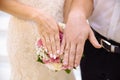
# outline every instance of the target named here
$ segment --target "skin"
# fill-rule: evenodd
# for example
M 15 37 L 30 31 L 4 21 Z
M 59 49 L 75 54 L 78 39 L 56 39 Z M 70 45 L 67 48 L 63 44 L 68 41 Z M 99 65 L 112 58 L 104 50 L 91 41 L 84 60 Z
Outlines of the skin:
M 68 19 L 65 19 L 66 23 L 66 28 L 65 26 L 64 32 L 63 39 L 61 47 L 61 53 L 63 53 L 64 54 L 63 63 L 64 66 L 68 66 L 69 69 L 73 69 L 73 67 L 75 67 L 79 66 L 81 58 L 82 57 L 85 43 L 86 40 L 88 39 L 95 48 L 101 48 L 101 45 L 100 45 L 95 37 L 93 32 L 86 20 L 87 20 L 89 16 L 91 16 L 93 9 L 93 0 L 73 0 L 71 6 L 68 8 L 70 8 L 68 12 L 66 12 L 64 13 L 68 15 L 64 15 L 66 16 L 64 17 Z M 66 3 L 66 5 L 68 4 L 70 3 Z
M 0 10 L 1 10 L 10 14 L 17 17 L 22 18 L 20 19 L 30 20 L 34 21 L 38 26 L 37 27 L 39 32 L 41 36 L 41 37 L 44 47 L 48 49 L 49 53 L 50 53 L 52 58 L 54 57 L 55 58 L 54 54 L 55 55 L 57 56 L 60 50 L 60 46 L 59 31 L 59 27 L 57 23 L 54 19 L 54 18 L 50 16 L 50 15 L 30 6 L 25 5 L 16 1 L 17 0 L 0 0 Z M 25 10 L 23 12 L 23 9 L 27 9 Z

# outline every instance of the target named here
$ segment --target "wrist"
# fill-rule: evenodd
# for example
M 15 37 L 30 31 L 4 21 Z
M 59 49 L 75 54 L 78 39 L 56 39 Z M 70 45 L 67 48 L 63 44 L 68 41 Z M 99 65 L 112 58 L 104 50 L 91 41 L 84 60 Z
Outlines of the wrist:
M 70 19 L 74 19 L 74 20 L 78 19 L 81 20 L 85 20 L 86 22 L 87 18 L 86 16 L 82 11 L 76 10 L 72 11 L 71 10 L 68 16 L 68 21 Z
M 38 10 L 37 9 L 33 9 L 31 13 L 29 15 L 29 19 L 37 23 L 38 23 L 39 20 L 42 13 Z

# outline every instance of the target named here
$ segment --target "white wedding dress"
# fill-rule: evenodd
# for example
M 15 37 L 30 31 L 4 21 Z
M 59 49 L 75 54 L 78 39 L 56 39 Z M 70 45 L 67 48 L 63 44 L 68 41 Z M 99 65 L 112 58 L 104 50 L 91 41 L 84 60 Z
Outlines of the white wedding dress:
M 11 80 L 75 80 L 74 77 L 73 73 L 69 74 L 66 74 L 64 71 L 56 72 L 51 71 L 42 64 L 36 61 L 37 59 L 37 57 L 35 53 L 35 43 L 37 39 L 38 36 L 39 38 L 39 35 L 37 31 L 36 25 L 31 21 L 23 20 L 16 17 L 12 17 L 10 20 L 10 23 L 8 31 L 8 51 L 11 63 Z M 64 0 L 17 0 L 22 3 L 33 7 L 38 8 L 38 9 L 50 14 L 50 15 L 54 17 L 56 21 L 61 22 L 63 22 L 63 10 Z M 27 9 L 23 9 L 23 11 L 25 10 Z

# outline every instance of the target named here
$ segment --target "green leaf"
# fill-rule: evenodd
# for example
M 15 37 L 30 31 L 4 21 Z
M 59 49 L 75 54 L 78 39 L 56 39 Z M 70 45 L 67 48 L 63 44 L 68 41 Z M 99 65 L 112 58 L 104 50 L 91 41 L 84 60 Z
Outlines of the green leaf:
M 76 67 L 73 67 L 73 69 L 76 69 Z
M 39 56 L 38 57 L 37 61 L 43 63 L 44 64 L 42 60 L 41 60 Z
M 69 74 L 71 71 L 70 69 L 66 69 L 65 72 Z

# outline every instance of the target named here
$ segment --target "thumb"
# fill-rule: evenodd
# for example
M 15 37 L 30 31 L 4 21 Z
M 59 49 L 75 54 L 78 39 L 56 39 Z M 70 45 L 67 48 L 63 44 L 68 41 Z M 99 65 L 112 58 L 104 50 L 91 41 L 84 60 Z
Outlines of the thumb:
M 101 48 L 102 47 L 97 40 L 95 36 L 93 31 L 91 29 L 89 36 L 89 38 L 88 38 L 92 45 L 96 48 Z

